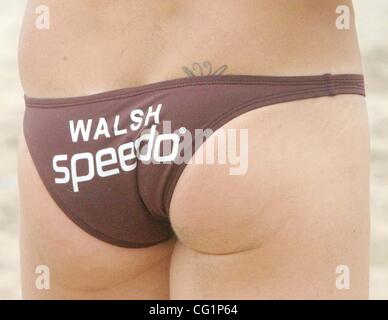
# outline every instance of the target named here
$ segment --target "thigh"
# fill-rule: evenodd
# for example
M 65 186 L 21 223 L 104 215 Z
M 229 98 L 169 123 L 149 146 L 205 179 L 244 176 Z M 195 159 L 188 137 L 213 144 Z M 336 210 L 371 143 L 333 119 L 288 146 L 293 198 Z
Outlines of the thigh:
M 283 103 L 255 110 L 235 118 L 214 134 L 200 149 L 204 149 L 224 128 L 248 129 L 248 169 L 244 175 L 230 175 L 228 167 L 220 164 L 206 165 L 191 164 L 186 167 L 175 189 L 170 208 L 171 221 L 179 240 L 172 258 L 170 289 L 172 298 L 329 298 L 366 298 L 368 294 L 368 258 L 369 224 L 368 200 L 369 170 L 369 143 L 367 117 L 364 98 L 350 95 Z
M 23 298 L 39 299 L 44 298 L 55 299 L 59 298 L 70 299 L 112 299 L 165 299 L 169 297 L 169 276 L 170 258 L 174 243 L 173 240 L 148 248 L 140 249 L 130 249 L 113 246 L 94 238 L 82 230 L 71 221 L 67 217 L 54 202 L 43 185 L 35 169 L 22 134 L 20 139 L 19 156 L 19 182 L 21 206 L 21 231 L 20 232 Z M 45 280 L 49 279 L 49 290 L 42 288 L 39 276 L 43 276 L 47 271 Z

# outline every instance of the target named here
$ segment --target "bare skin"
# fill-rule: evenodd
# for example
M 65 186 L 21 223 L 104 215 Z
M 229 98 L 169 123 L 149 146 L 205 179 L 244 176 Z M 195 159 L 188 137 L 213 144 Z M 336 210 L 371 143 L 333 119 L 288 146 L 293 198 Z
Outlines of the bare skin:
M 128 299 L 247 298 L 304 298 L 359 299 L 368 297 L 368 263 L 369 227 L 368 198 L 369 156 L 368 126 L 364 98 L 349 95 L 285 103 L 246 113 L 228 123 L 225 128 L 249 128 L 249 170 L 245 176 L 230 176 L 225 165 L 187 165 L 174 192 L 169 214 L 177 238 L 150 248 L 130 249 L 115 247 L 94 238 L 77 227 L 60 210 L 46 191 L 35 169 L 22 134 L 20 139 L 19 168 L 21 211 L 21 250 L 23 298 Z M 56 97 L 79 96 L 191 75 L 210 71 L 207 61 L 211 63 L 213 70 L 225 74 L 282 75 L 306 75 L 330 73 L 362 73 L 354 25 L 350 30 L 340 31 L 335 28 L 336 5 L 352 5 L 350 1 L 269 0 L 253 1 L 244 0 L 134 1 L 63 1 L 45 0 L 50 9 L 51 30 L 36 30 L 35 25 L 35 8 L 41 1 L 30 0 L 27 7 L 20 45 L 20 72 L 25 94 L 35 97 Z M 50 266 L 51 290 L 37 290 L 35 268 L 39 265 Z M 350 290 L 338 290 L 335 285 L 337 265 L 347 265 L 350 269 Z

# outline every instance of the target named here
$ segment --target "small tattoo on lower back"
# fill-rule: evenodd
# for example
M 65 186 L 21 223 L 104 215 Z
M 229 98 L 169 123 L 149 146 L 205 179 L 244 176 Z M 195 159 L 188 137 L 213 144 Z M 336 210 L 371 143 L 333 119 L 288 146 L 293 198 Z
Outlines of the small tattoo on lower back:
M 221 66 L 214 70 L 212 65 L 210 61 L 205 61 L 201 63 L 198 62 L 194 62 L 190 68 L 186 66 L 183 66 L 182 69 L 186 74 L 187 76 L 192 77 L 201 76 L 220 75 L 224 74 L 228 67 L 226 64 Z

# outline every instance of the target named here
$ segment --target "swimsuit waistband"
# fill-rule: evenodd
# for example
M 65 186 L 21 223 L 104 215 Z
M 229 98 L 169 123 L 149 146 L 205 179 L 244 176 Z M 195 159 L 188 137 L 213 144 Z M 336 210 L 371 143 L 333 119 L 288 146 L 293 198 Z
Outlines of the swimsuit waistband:
M 120 89 L 112 90 L 100 93 L 90 95 L 73 97 L 53 98 L 41 98 L 25 96 L 26 107 L 37 108 L 51 108 L 81 105 L 126 98 L 151 92 L 169 89 L 189 86 L 230 85 L 273 85 L 277 86 L 281 85 L 304 86 L 321 88 L 327 87 L 333 96 L 342 88 L 353 88 L 356 94 L 365 95 L 364 76 L 359 74 L 340 74 L 336 75 L 330 74 L 323 75 L 303 76 L 267 76 L 245 75 L 230 75 L 208 76 L 202 76 L 187 78 L 180 78 Z

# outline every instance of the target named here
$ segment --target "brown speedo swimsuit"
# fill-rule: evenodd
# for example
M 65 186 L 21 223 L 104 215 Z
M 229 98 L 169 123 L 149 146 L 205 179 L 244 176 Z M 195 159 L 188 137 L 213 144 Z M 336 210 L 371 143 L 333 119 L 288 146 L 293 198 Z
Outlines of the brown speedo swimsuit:
M 46 188 L 56 203 L 71 220 L 84 230 L 97 238 L 118 246 L 135 248 L 150 246 L 169 239 L 173 234 L 169 221 L 169 206 L 174 189 L 186 163 L 175 161 L 187 145 L 182 148 L 181 141 L 186 133 L 199 129 L 208 129 L 216 130 L 235 117 L 254 109 L 290 101 L 345 94 L 365 95 L 363 75 L 333 75 L 290 77 L 223 75 L 219 76 L 206 76 L 172 80 L 80 97 L 45 99 L 25 97 L 24 135 L 35 166 Z M 166 121 L 170 124 L 172 130 L 166 134 L 163 125 Z

